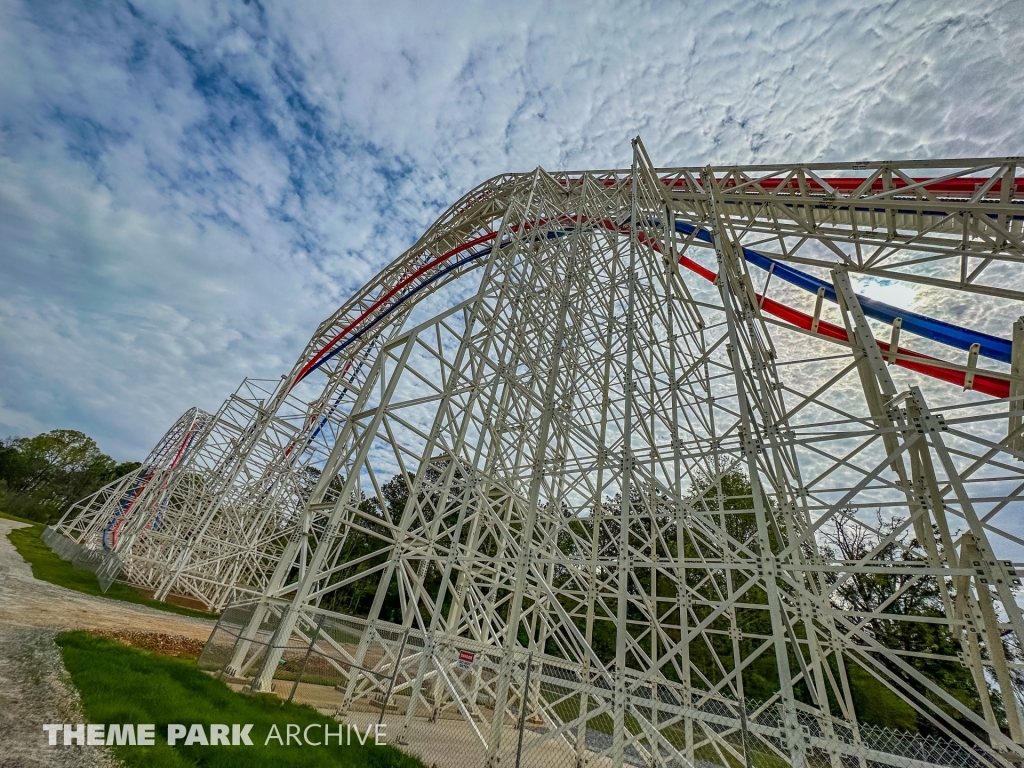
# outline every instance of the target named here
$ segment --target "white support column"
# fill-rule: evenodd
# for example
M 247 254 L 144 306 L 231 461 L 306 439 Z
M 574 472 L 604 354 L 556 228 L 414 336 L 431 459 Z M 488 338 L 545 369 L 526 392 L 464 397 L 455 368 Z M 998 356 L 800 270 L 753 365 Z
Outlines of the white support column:
M 401 372 L 407 363 L 415 342 L 415 337 L 406 337 L 404 341 L 400 341 L 401 351 L 378 405 L 356 444 L 356 453 L 347 464 L 349 472 L 337 503 L 328 520 L 322 540 L 311 558 L 306 576 L 297 585 L 292 603 L 286 611 L 276 629 L 259 671 L 253 683 L 253 690 L 259 692 L 271 690 L 271 681 L 284 647 L 289 639 L 314 583 L 321 577 L 320 570 L 331 549 L 331 539 L 337 534 L 339 521 L 359 479 L 359 469 L 366 460 L 375 435 L 385 414 L 387 407 L 401 378 Z M 374 366 L 383 366 L 389 346 L 382 350 Z M 361 395 L 361 402 L 365 402 L 370 390 L 366 388 Z
M 532 465 L 525 514 L 521 531 L 521 541 L 515 567 L 515 580 L 512 586 L 512 598 L 508 613 L 502 650 L 504 654 L 495 700 L 494 716 L 488 743 L 487 765 L 491 768 L 499 768 L 504 711 L 508 697 L 509 687 L 514 670 L 513 653 L 518 646 L 518 632 L 529 574 L 532 570 L 533 542 L 545 469 L 544 452 L 549 441 L 553 414 L 556 407 L 555 397 L 563 352 L 562 341 L 565 332 L 569 298 L 570 281 L 565 281 L 553 321 L 555 331 L 545 342 L 549 344 L 550 366 L 548 370 L 536 373 L 543 375 L 544 388 L 538 424 L 536 442 L 533 446 Z
M 778 586 L 779 567 L 768 544 L 770 540 L 768 517 L 758 466 L 761 425 L 757 423 L 752 403 L 770 394 L 766 392 L 750 392 L 742 372 L 749 369 L 765 371 L 767 361 L 756 358 L 748 362 L 741 356 L 743 352 L 751 353 L 741 339 L 739 327 L 755 310 L 750 305 L 748 286 L 744 282 L 734 285 L 738 277 L 742 280 L 723 221 L 718 212 L 715 194 L 717 183 L 710 167 L 701 174 L 711 218 L 710 229 L 719 267 L 718 283 L 727 322 L 733 375 L 736 384 L 741 425 L 743 430 L 744 454 L 752 490 L 754 511 L 760 545 L 758 555 L 771 618 L 773 644 L 779 677 L 783 727 L 786 742 L 793 768 L 805 768 L 805 741 L 798 717 L 789 662 L 786 622 Z M 742 317 L 736 306 L 746 308 Z M 755 347 L 752 354 L 759 355 L 761 351 Z
M 1011 413 L 1008 423 L 1009 448 L 1024 454 L 1024 406 L 1024 316 L 1014 322 L 1012 330 L 1011 375 L 1009 408 Z

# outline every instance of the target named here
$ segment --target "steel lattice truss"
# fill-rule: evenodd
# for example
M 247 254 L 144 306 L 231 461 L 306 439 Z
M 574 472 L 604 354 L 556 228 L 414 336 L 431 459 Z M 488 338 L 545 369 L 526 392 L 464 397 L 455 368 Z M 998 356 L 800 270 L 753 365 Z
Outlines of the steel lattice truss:
M 306 437 L 307 451 L 297 453 L 285 464 L 292 472 L 279 474 L 276 487 L 268 481 L 273 464 L 282 452 L 280 444 L 291 442 L 301 427 L 309 407 L 292 394 L 256 435 L 253 427 L 280 382 L 246 379 L 213 416 L 192 408 L 171 427 L 138 470 L 115 481 L 71 507 L 45 535 L 49 544 L 67 559 L 96 571 L 105 590 L 117 577 L 164 599 L 172 591 L 217 609 L 234 600 L 261 593 L 284 545 L 289 509 L 293 515 L 308 492 L 301 480 L 304 465 L 324 451 L 324 441 Z M 250 478 L 255 471 L 265 475 L 258 487 L 241 489 L 256 498 L 238 504 L 232 494 L 241 478 Z M 249 447 L 243 459 L 239 452 L 241 445 Z
M 1011 343 L 859 296 L 855 282 L 866 276 L 912 285 L 945 299 L 984 296 L 1010 312 L 1024 300 L 1021 159 L 655 170 L 637 140 L 632 168 L 623 171 L 519 174 L 493 178 L 461 199 L 410 249 L 320 327 L 288 376 L 249 405 L 218 457 L 166 514 L 165 537 L 136 538 L 135 573 L 151 566 L 163 590 L 194 594 L 215 607 L 243 594 L 262 594 L 246 638 L 275 612 L 277 647 L 310 629 L 309 611 L 339 589 L 376 584 L 366 632 L 352 661 L 362 667 L 390 587 L 398 590 L 403 624 L 431 646 L 459 638 L 506 653 L 524 648 L 573 673 L 585 695 L 573 715 L 539 699 L 533 706 L 570 745 L 594 715 L 612 718 L 611 760 L 692 761 L 708 743 L 742 761 L 727 737 L 741 726 L 737 715 L 710 726 L 708 702 L 745 700 L 745 675 L 767 659 L 778 674 L 779 690 L 755 712 L 781 712 L 764 747 L 797 766 L 816 748 L 839 754 L 860 737 L 848 671 L 854 666 L 906 700 L 933 729 L 997 766 L 1024 759 L 1024 728 L 1013 684 L 1024 621 L 1014 596 L 1023 543 L 1024 320 L 1013 325 Z M 881 643 L 876 626 L 886 622 L 949 627 L 955 651 L 905 651 Z M 980 694 L 978 713 L 920 671 L 921 657 L 966 665 Z M 494 726 L 478 733 L 496 765 L 505 707 L 527 695 L 507 664 L 492 683 Z M 867 614 L 845 598 L 847 586 L 875 576 L 894 579 L 893 594 Z M 942 616 L 895 613 L 889 609 L 924 580 L 936 585 Z M 433 672 L 425 652 L 407 687 L 415 702 Z M 281 651 L 259 656 L 255 687 L 268 687 Z M 385 498 L 384 485 L 397 473 L 408 496 L 399 511 Z M 750 479 L 749 494 L 731 499 L 722 481 L 740 471 Z M 252 663 L 250 643 L 239 642 L 228 670 L 238 675 Z M 371 692 L 353 672 L 346 693 L 350 700 Z M 614 659 L 599 656 L 594 638 L 614 637 Z M 682 745 L 659 736 L 668 724 L 685 732 Z M 835 543 L 863 542 L 854 555 Z
M 125 565 L 119 553 L 129 553 L 136 538 L 148 534 L 159 535 L 161 517 L 169 504 L 180 491 L 181 469 L 188 466 L 197 445 L 203 445 L 214 417 L 198 408 L 192 408 L 182 415 L 162 437 L 139 468 L 109 484 L 72 506 L 56 525 L 49 527 L 44 535 L 50 545 L 64 557 L 97 572 L 104 589 L 120 574 Z

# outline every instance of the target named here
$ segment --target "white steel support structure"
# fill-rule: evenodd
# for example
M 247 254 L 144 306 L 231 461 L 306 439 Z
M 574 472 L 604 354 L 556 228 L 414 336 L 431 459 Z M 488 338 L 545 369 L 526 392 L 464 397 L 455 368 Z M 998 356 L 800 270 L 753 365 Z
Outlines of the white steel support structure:
M 305 465 L 295 464 L 293 473 L 261 498 L 261 514 L 238 516 L 238 506 L 219 502 L 227 478 L 239 465 L 239 446 L 249 445 L 249 470 L 275 452 L 283 434 L 296 433 L 294 414 L 269 418 L 263 430 L 256 427 L 278 382 L 246 379 L 213 416 L 195 408 L 185 413 L 163 437 L 140 468 L 72 506 L 59 522 L 45 534 L 52 549 L 96 571 L 105 590 L 115 578 L 149 591 L 162 601 L 173 591 L 215 610 L 232 601 L 261 594 L 287 536 L 289 515 L 294 517 L 295 497 L 302 498 Z M 295 410 L 302 403 L 292 395 L 287 404 Z
M 159 517 L 175 494 L 182 469 L 188 465 L 195 449 L 207 439 L 213 420 L 211 415 L 197 408 L 192 408 L 182 415 L 163 436 L 138 469 L 116 480 L 70 507 L 56 524 L 47 528 L 43 538 L 62 557 L 96 572 L 104 589 L 119 576 L 130 558 L 129 553 L 139 531 L 159 527 Z
M 267 691 L 286 645 L 311 633 L 314 613 L 339 590 L 372 584 L 363 635 L 349 654 L 342 707 L 392 690 L 367 671 L 379 658 L 396 665 L 394 636 L 417 638 L 408 676 L 393 691 L 408 695 L 404 733 L 423 708 L 461 711 L 492 768 L 508 763 L 508 715 L 526 707 L 583 762 L 601 754 L 614 765 L 743 763 L 753 751 L 797 766 L 862 761 L 907 764 L 877 747 L 856 697 L 867 683 L 904 701 L 919 723 L 984 764 L 1010 766 L 1024 760 L 1024 729 L 1015 687 L 1024 623 L 1014 593 L 1024 552 L 1022 418 L 1023 186 L 1019 158 L 656 170 L 637 140 L 629 170 L 511 175 L 489 181 L 458 202 L 408 251 L 322 326 L 255 422 L 207 519 L 223 538 L 237 519 L 243 537 L 289 537 L 266 560 L 265 591 L 226 668 Z M 1007 322 L 992 335 L 976 335 L 960 317 L 897 311 L 862 293 L 873 282 L 904 284 L 922 307 L 982 297 Z M 249 445 L 292 393 L 320 387 L 289 441 L 267 440 L 278 456 L 254 466 Z M 334 426 L 314 459 L 316 481 L 300 493 L 289 457 L 325 422 Z M 972 704 L 943 687 L 929 668 L 966 668 L 977 694 Z M 488 673 L 458 676 L 453 648 L 476 648 Z M 559 702 L 522 684 L 527 657 L 540 687 L 559 670 Z M 944 640 L 930 649 L 900 647 L 886 638 L 928 631 Z M 905 608 L 924 587 L 935 593 L 929 611 Z M 887 594 L 862 600 L 862 586 L 880 581 L 893 585 Z M 204 559 L 180 567 L 181 577 L 202 580 Z M 265 502 L 285 486 L 295 502 L 286 508 Z M 608 743 L 593 737 L 608 722 Z

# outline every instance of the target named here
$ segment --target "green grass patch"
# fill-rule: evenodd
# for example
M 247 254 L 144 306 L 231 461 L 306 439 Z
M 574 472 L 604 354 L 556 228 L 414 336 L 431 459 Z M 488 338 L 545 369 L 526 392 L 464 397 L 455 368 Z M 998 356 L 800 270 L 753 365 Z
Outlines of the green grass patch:
M 40 525 L 39 521 L 37 521 L 0 511 L 0 518 L 16 521 L 36 526 Z
M 57 641 L 62 650 L 65 665 L 80 694 L 86 718 L 93 723 L 155 723 L 156 745 L 148 747 L 115 746 L 110 749 L 128 765 L 149 768 L 260 768 L 264 766 L 340 766 L 344 768 L 423 768 L 423 763 L 389 746 L 372 746 L 372 732 L 368 745 L 282 746 L 275 741 L 262 746 L 274 723 L 284 737 L 287 722 L 303 727 L 317 722 L 337 729 L 340 724 L 309 707 L 286 703 L 272 695 L 247 696 L 230 690 L 226 685 L 198 670 L 194 662 L 160 656 L 80 632 L 59 634 Z M 205 724 L 208 733 L 210 724 L 254 724 L 250 734 L 254 746 L 171 746 L 166 743 L 167 724 Z M 315 729 L 321 739 L 323 729 Z
M 581 694 L 566 695 L 570 690 L 555 687 L 545 684 L 540 687 L 541 696 L 550 704 L 559 718 L 565 722 L 577 719 L 580 714 Z M 694 750 L 694 758 L 708 764 L 728 768 L 744 768 L 745 761 L 737 759 L 723 750 L 724 758 L 712 744 L 706 743 Z M 753 768 L 786 768 L 789 763 L 773 753 L 752 746 L 750 754 L 750 761 Z M 663 737 L 678 750 L 684 751 L 686 746 L 685 732 L 682 722 L 678 721 L 670 725 L 659 729 Z M 614 721 L 611 715 L 606 712 L 587 718 L 588 728 L 611 736 L 614 730 Z M 633 735 L 643 732 L 643 726 L 634 716 L 627 712 L 624 721 L 626 731 Z M 598 708 L 601 702 L 595 698 L 590 698 L 588 705 L 591 711 Z M 736 748 L 741 749 L 737 743 Z
M 8 537 L 18 552 L 30 565 L 35 578 L 83 593 L 131 603 L 139 604 L 182 615 L 206 619 L 217 619 L 216 615 L 150 599 L 132 587 L 119 583 L 112 584 L 106 592 L 102 591 L 96 575 L 90 571 L 75 568 L 70 562 L 60 559 L 41 539 L 45 527 L 33 522 L 30 527 L 16 529 L 8 533 Z M 10 519 L 16 519 L 9 515 L 3 516 Z

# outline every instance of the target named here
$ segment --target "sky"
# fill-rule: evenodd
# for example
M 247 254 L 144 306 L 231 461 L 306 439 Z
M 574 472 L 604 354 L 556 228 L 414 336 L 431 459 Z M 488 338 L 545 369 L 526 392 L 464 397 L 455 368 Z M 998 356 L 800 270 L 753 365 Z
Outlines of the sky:
M 636 134 L 658 166 L 775 162 L 1024 155 L 1024 2 L 531 2 L 498 3 L 182 2 L 89 3 L 0 0 L 0 437 L 64 428 L 83 430 L 117 460 L 141 460 L 176 417 L 193 405 L 213 412 L 245 376 L 276 378 L 288 370 L 319 322 L 412 243 L 447 206 L 484 179 L 510 171 L 627 167 Z

